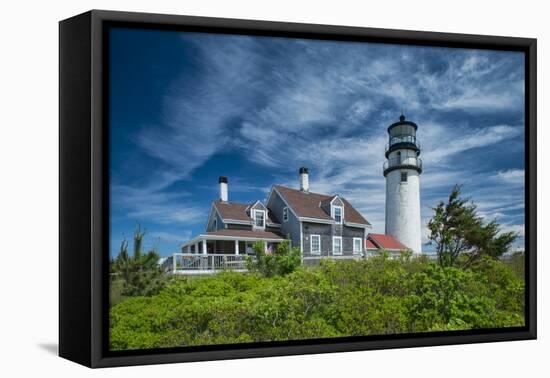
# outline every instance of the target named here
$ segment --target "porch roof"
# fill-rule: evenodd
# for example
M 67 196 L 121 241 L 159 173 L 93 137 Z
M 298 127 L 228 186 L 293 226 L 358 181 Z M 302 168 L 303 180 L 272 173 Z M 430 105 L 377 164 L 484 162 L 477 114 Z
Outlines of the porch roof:
M 208 232 L 203 233 L 184 243 L 182 247 L 193 244 L 202 240 L 229 240 L 252 241 L 280 242 L 286 239 L 275 232 L 256 230 L 247 230 L 225 229 Z

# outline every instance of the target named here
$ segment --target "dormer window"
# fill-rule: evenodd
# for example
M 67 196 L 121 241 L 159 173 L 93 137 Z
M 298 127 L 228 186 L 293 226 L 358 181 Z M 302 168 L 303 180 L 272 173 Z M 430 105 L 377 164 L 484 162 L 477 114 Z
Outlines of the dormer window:
M 343 214 L 343 207 L 341 206 L 333 206 L 333 218 L 337 224 L 342 224 Z
M 257 228 L 265 228 L 265 211 L 263 210 L 253 210 L 254 226 Z

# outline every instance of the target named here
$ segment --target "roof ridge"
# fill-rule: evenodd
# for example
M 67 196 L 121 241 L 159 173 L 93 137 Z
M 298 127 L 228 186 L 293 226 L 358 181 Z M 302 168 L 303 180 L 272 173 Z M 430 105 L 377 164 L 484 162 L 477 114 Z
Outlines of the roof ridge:
M 301 190 L 285 186 L 285 185 L 278 184 L 274 184 L 274 186 L 281 187 L 290 190 L 302 193 L 312 194 L 327 197 L 333 197 L 337 195 L 324 194 L 322 193 L 308 191 L 308 192 L 301 191 Z
M 226 201 L 216 200 L 212 202 L 216 204 L 229 205 L 237 205 L 248 206 L 248 204 L 244 203 L 237 202 L 231 201 Z

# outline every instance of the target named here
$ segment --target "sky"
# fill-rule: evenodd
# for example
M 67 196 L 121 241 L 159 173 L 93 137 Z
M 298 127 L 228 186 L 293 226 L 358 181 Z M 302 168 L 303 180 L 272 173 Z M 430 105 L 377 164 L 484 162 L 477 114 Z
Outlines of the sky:
M 343 195 L 373 226 L 372 232 L 384 233 L 385 181 L 382 170 L 388 125 L 397 121 L 401 113 L 418 125 L 417 137 L 422 147 L 423 170 L 420 180 L 423 243 L 427 242 L 427 224 L 437 203 L 446 199 L 455 183 L 462 185 L 462 193 L 477 204 L 479 214 L 488 220 L 498 219 L 505 231 L 516 231 L 520 236 L 513 247 L 524 248 L 524 170 L 525 166 L 524 101 L 524 54 L 515 52 L 234 35 L 114 28 L 110 36 L 110 143 L 111 255 L 117 255 L 122 238 L 131 239 L 137 223 L 146 230 L 145 248 L 156 248 L 163 256 L 177 252 L 181 243 L 204 231 L 211 203 L 219 197 L 218 176 L 227 176 L 229 180 L 229 201 L 245 203 L 265 200 L 272 185 L 277 184 L 298 188 L 298 168 L 309 167 L 311 192 Z

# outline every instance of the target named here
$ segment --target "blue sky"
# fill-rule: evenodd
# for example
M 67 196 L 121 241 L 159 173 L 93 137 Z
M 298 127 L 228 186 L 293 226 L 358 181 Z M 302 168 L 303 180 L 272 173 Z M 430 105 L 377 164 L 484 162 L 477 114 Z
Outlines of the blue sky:
M 417 135 L 422 145 L 421 207 L 423 224 L 427 223 L 433 206 L 446 197 L 455 183 L 462 184 L 464 193 L 478 204 L 480 214 L 489 219 L 498 218 L 506 230 L 513 230 L 521 235 L 516 247 L 523 247 L 524 217 L 524 58 L 522 53 L 481 50 L 357 43 L 127 29 L 112 29 L 111 34 L 110 70 L 111 76 L 110 109 L 111 253 L 116 254 L 122 237 L 131 238 L 137 221 L 146 229 L 146 249 L 156 244 L 162 255 L 177 251 L 179 243 L 203 231 L 211 201 L 218 198 L 218 175 L 229 176 L 229 201 L 249 203 L 266 197 L 272 183 L 298 187 L 298 167 L 309 166 L 311 191 L 340 194 L 348 199 L 374 226 L 373 232 L 384 232 L 385 179 L 382 174 L 388 125 L 396 121 L 402 112 L 419 126 Z

